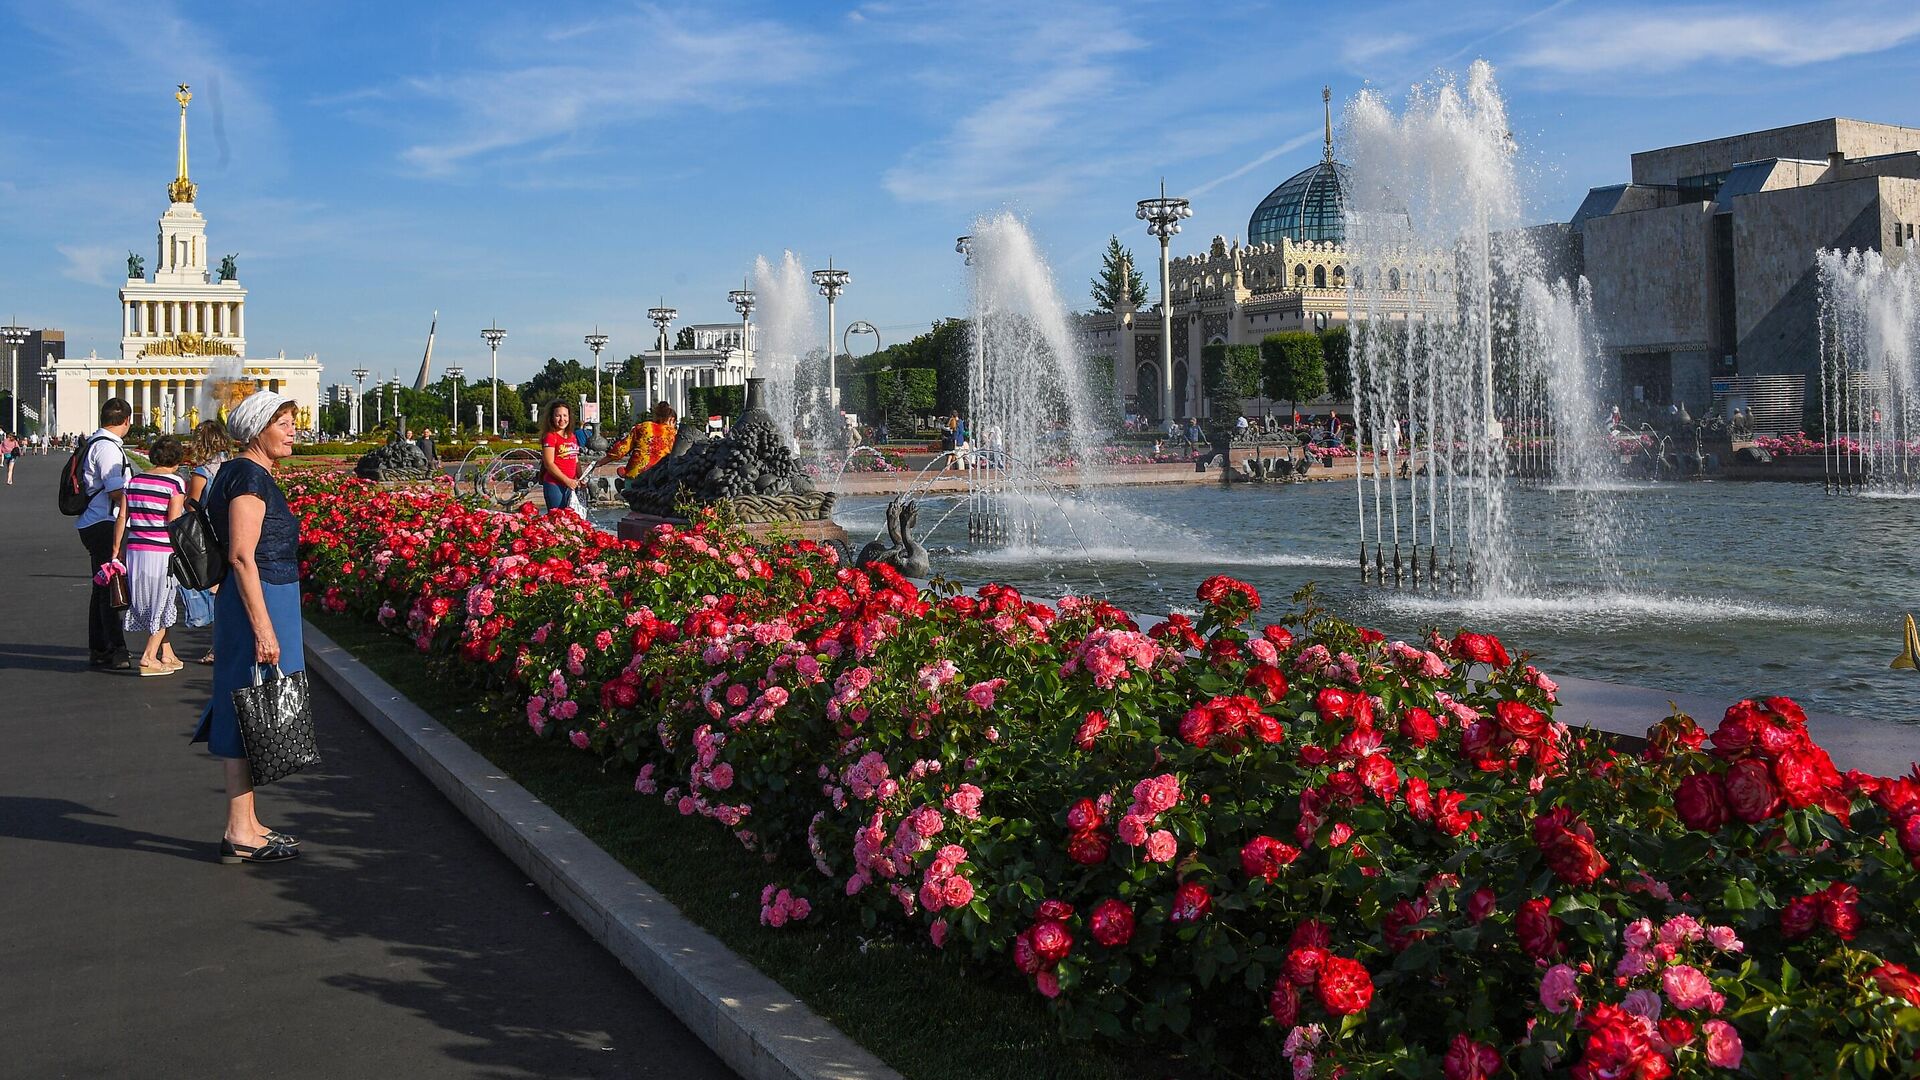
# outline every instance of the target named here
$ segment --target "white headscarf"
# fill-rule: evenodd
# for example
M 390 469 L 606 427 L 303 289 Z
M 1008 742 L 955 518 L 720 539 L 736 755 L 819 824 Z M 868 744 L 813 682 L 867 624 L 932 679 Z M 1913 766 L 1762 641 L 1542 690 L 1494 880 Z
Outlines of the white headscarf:
M 244 447 L 252 443 L 260 434 L 283 405 L 292 403 L 294 399 L 263 388 L 250 395 L 227 412 L 227 433 L 237 446 Z

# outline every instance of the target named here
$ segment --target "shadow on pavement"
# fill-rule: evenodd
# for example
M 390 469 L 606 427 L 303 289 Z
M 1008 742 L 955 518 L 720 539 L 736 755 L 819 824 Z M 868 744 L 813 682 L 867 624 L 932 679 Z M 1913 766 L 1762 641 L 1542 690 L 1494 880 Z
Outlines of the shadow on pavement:
M 204 842 L 194 842 L 91 819 L 115 816 L 69 800 L 31 797 L 0 796 L 0 836 L 178 856 L 204 862 L 218 855 L 215 846 Z

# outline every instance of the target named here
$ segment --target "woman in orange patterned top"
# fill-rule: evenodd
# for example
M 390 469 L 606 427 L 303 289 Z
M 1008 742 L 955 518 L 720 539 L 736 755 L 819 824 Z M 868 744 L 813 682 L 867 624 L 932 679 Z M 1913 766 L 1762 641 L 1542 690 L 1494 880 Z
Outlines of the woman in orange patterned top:
M 673 447 L 677 433 L 676 412 L 665 400 L 655 403 L 650 419 L 637 424 L 609 450 L 609 456 L 628 455 L 627 463 L 619 470 L 622 477 L 631 479 L 667 456 Z

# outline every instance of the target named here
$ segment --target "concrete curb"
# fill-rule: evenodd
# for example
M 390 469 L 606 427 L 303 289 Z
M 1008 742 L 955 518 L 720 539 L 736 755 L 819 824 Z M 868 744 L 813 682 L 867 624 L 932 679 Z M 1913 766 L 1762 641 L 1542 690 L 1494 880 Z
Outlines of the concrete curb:
M 900 1080 L 900 1075 L 679 912 L 671 903 L 308 622 L 304 625 L 306 665 L 338 692 L 571 917 L 608 950 L 731 1068 L 748 1080 Z

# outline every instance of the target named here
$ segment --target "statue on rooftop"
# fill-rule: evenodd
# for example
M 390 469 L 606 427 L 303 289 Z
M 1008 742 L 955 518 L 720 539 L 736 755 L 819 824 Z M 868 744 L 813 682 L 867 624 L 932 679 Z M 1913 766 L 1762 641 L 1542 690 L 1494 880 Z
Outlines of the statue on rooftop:
M 127 279 L 144 279 L 144 261 L 142 256 L 130 251 L 127 260 Z
M 225 255 L 220 264 L 218 272 L 220 282 L 237 281 L 237 253 Z

